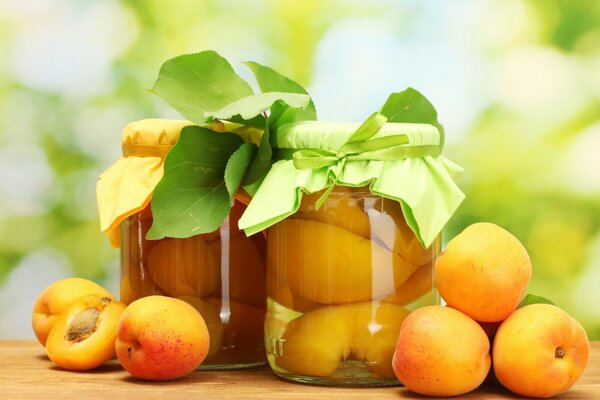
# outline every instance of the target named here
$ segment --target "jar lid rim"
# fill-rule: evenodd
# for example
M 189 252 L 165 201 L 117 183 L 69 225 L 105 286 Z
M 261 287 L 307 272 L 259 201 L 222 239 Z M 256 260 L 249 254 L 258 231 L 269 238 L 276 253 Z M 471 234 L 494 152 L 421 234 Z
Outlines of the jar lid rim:
M 281 148 L 302 149 L 307 148 L 329 150 L 335 151 L 345 144 L 352 134 L 360 127 L 361 123 L 345 122 L 302 121 L 286 124 L 280 127 L 275 138 L 275 145 Z M 440 145 L 441 136 L 438 128 L 430 124 L 414 123 L 393 123 L 387 122 L 372 139 L 397 135 L 406 135 L 411 145 L 419 146 L 432 145 Z

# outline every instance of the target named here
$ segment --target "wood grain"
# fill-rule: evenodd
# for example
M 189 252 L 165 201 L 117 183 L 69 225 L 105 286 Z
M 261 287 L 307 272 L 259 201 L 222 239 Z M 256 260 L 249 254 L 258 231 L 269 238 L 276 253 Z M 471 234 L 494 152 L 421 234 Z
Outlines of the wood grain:
M 37 399 L 110 399 L 114 400 L 184 399 L 320 399 L 331 396 L 341 399 L 400 399 L 404 398 L 425 399 L 401 387 L 383 388 L 343 388 L 323 387 L 290 383 L 276 378 L 267 367 L 235 371 L 204 372 L 198 371 L 178 381 L 158 383 L 140 381 L 133 378 L 114 360 L 96 370 L 88 372 L 71 372 L 59 369 L 45 356 L 45 351 L 41 345 L 33 341 L 0 340 L 0 400 Z M 589 366 L 577 384 L 558 398 L 563 399 L 600 399 L 600 342 L 594 342 Z M 503 388 L 492 384 L 487 384 L 467 395 L 453 398 L 494 399 L 504 398 L 518 399 Z

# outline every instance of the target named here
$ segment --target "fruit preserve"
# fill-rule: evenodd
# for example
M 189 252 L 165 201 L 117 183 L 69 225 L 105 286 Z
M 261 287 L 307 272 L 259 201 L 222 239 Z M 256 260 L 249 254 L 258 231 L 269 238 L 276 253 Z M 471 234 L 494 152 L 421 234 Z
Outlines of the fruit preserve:
M 392 97 L 380 113 L 375 113 L 362 124 L 306 121 L 285 124 L 277 132 L 273 152 L 276 160 L 240 219 L 239 226 L 250 234 L 267 230 L 267 290 L 266 345 L 269 364 L 276 374 L 291 381 L 329 385 L 378 386 L 399 384 L 392 368 L 392 359 L 402 320 L 415 308 L 438 303 L 439 299 L 434 288 L 433 267 L 440 248 L 440 232 L 464 197 L 452 180 L 462 169 L 440 155 L 443 135 L 436 126 L 428 124 L 386 122 L 389 116 L 404 109 Z
M 438 303 L 438 297 L 433 285 L 433 265 L 440 249 L 439 235 L 427 249 L 422 247 L 412 230 L 408 227 L 398 202 L 371 193 L 368 188 L 356 188 L 337 186 L 317 211 L 315 204 L 323 192 L 304 196 L 296 213 L 269 228 L 267 235 L 267 280 L 268 310 L 266 322 L 266 340 L 269 362 L 275 373 L 289 380 L 320 384 L 349 385 L 393 385 L 398 384 L 392 368 L 392 358 L 400 326 L 404 318 L 416 307 Z
M 177 143 L 181 133 L 191 122 L 179 120 L 148 119 L 130 123 L 124 130 L 122 138 L 123 157 L 101 175 L 97 188 L 101 228 L 108 236 L 113 246 L 121 249 L 121 301 L 127 304 L 141 297 L 152 295 L 165 295 L 188 302 L 200 312 L 209 330 L 210 346 L 208 355 L 200 369 L 230 369 L 254 366 L 266 363 L 263 331 L 266 303 L 266 239 L 262 233 L 248 237 L 237 228 L 240 217 L 246 208 L 247 199 L 241 191 L 236 195 L 228 215 L 215 223 L 213 232 L 182 238 L 164 237 L 158 240 L 145 239 L 153 223 L 151 202 L 156 186 L 163 176 L 165 158 Z M 221 136 L 229 128 L 226 124 L 216 122 L 203 127 Z
M 266 362 L 263 340 L 263 324 L 265 313 L 265 239 L 263 235 L 248 237 L 237 229 L 237 221 L 246 206 L 236 200 L 229 215 L 217 232 L 198 235 L 184 239 L 166 238 L 155 241 L 144 239 L 153 221 L 149 206 L 140 212 L 129 217 L 121 223 L 121 300 L 127 304 L 141 297 L 159 294 L 173 297 L 186 301 L 198 310 L 206 322 L 210 337 L 210 346 L 208 355 L 200 369 L 226 369 L 252 366 Z

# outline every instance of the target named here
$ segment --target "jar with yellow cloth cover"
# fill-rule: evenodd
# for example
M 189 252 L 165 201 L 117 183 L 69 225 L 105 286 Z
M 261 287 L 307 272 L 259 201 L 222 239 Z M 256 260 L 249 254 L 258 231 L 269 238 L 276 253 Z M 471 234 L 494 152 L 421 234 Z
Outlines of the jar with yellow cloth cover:
M 162 65 L 151 92 L 160 96 L 188 121 L 144 120 L 129 124 L 123 135 L 123 158 L 101 176 L 98 186 L 98 199 L 102 230 L 108 234 L 113 245 L 122 245 L 122 300 L 126 302 L 151 294 L 162 294 L 186 300 L 198 309 L 207 323 L 210 336 L 210 351 L 201 368 L 220 369 L 246 367 L 261 364 L 266 360 L 263 331 L 266 302 L 266 240 L 263 231 L 247 237 L 238 227 L 238 221 L 251 197 L 260 185 L 271 165 L 272 157 L 270 138 L 281 125 L 296 121 L 317 119 L 314 105 L 306 92 L 300 85 L 270 68 L 254 62 L 245 62 L 256 78 L 261 93 L 256 93 L 246 81 L 236 74 L 231 65 L 215 51 L 181 55 L 167 61 Z
M 202 127 L 193 127 L 191 122 L 182 120 L 147 119 L 131 123 L 125 128 L 122 138 L 123 157 L 103 173 L 98 183 L 97 191 L 102 231 L 108 235 L 112 245 L 121 249 L 121 301 L 127 304 L 141 297 L 159 294 L 178 298 L 187 302 L 198 310 L 206 322 L 210 337 L 209 353 L 201 367 L 205 369 L 227 369 L 253 366 L 265 363 L 263 331 L 266 297 L 265 291 L 266 255 L 264 234 L 248 237 L 238 229 L 237 223 L 245 208 L 249 198 L 240 189 L 234 197 L 232 206 L 226 217 L 214 231 L 183 238 L 171 237 L 149 240 L 148 235 L 153 224 L 152 197 L 163 176 L 165 158 L 178 142 L 183 130 L 189 135 L 200 129 L 207 135 L 233 135 L 229 131 L 239 130 L 239 125 L 217 121 Z M 257 141 L 259 132 L 250 132 L 245 128 L 244 134 L 254 134 L 256 138 L 246 137 L 250 141 Z
M 362 124 L 303 121 L 284 125 L 278 130 L 273 151 L 276 160 L 240 220 L 240 227 L 250 234 L 267 229 L 267 291 L 268 303 L 265 337 L 269 364 L 276 374 L 291 381 L 330 385 L 375 386 L 399 384 L 392 369 L 392 358 L 401 322 L 415 308 L 440 302 L 433 281 L 433 266 L 440 249 L 440 231 L 464 198 L 453 179 L 463 170 L 441 155 L 443 133 L 434 109 L 417 91 L 409 90 L 391 95 L 381 111 L 374 114 Z

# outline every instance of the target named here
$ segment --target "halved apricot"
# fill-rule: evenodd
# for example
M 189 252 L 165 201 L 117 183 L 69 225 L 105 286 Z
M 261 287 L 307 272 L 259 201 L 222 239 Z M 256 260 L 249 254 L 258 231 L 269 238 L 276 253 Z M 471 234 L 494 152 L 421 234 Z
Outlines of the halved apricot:
M 60 280 L 50 285 L 43 290 L 35 301 L 32 319 L 32 326 L 35 334 L 41 344 L 45 345 L 50 331 L 63 311 L 74 301 L 81 297 L 89 294 L 93 294 L 114 299 L 108 291 L 90 280 L 74 277 Z
M 309 220 L 295 219 L 285 219 L 269 229 L 267 253 L 267 265 L 272 275 L 277 277 L 276 287 L 289 286 L 292 294 L 312 302 L 329 305 L 360 302 L 383 297 L 393 292 L 403 284 L 419 266 L 409 263 L 396 253 L 387 249 L 376 243 L 337 226 Z
M 71 303 L 62 313 L 51 330 L 46 343 L 46 347 L 49 358 L 58 365 L 63 368 L 71 370 L 86 370 L 98 367 L 110 359 L 115 355 L 115 344 L 117 336 L 117 324 L 125 305 L 110 298 L 96 295 L 86 295 Z
M 372 302 L 350 304 L 325 307 L 311 311 L 289 322 L 282 337 L 280 355 L 274 358 L 275 367 L 297 374 L 322 377 L 332 376 L 341 363 L 347 361 L 361 361 L 376 376 L 393 379 L 392 360 L 400 327 L 405 317 L 409 314 L 408 310 L 394 304 L 379 304 Z
M 316 201 L 323 195 L 324 191 L 308 194 L 304 194 L 299 209 L 291 218 L 311 220 L 340 227 L 366 239 L 370 239 L 370 224 L 369 217 L 364 211 L 361 199 L 353 197 L 351 187 L 341 186 L 336 186 L 327 199 L 327 202 L 318 210 L 316 210 Z

